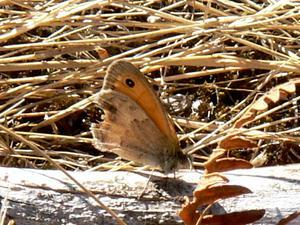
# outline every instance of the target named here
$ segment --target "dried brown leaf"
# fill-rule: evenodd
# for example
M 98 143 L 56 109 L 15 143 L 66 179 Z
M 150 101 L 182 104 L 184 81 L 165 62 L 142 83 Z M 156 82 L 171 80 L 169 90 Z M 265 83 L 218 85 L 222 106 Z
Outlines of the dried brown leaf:
M 300 222 L 300 215 L 300 211 L 297 211 L 280 220 L 277 224 L 278 225 L 288 225 L 291 221 L 295 222 L 296 221 L 292 221 L 296 219 L 299 220 L 298 222 Z
M 238 136 L 233 136 L 228 138 L 227 138 L 219 143 L 218 147 L 221 148 L 228 150 L 238 149 L 245 148 L 252 148 L 257 147 L 257 146 L 256 142 L 245 138 L 246 137 Z
M 189 204 L 186 204 L 188 205 L 182 207 L 181 211 L 179 213 L 180 218 L 183 220 L 185 225 L 193 225 L 197 223 L 197 221 L 201 214 L 195 210 L 193 206 Z
M 253 167 L 251 163 L 245 160 L 231 157 L 232 158 L 226 158 L 218 159 L 209 163 L 205 163 L 206 172 L 208 173 L 215 172 L 223 172 L 231 170 L 240 169 L 249 169 Z
M 198 207 L 206 205 L 211 204 L 220 199 L 224 199 L 237 196 L 243 194 L 251 193 L 251 192 L 248 188 L 237 185 L 218 185 L 214 186 L 204 187 L 199 186 L 194 192 L 194 197 L 192 202 L 191 202 L 187 199 L 186 203 L 183 206 L 180 212 L 179 211 L 179 215 L 186 225 L 190 225 L 195 224 L 198 219 L 200 215 L 197 211 Z
M 202 188 L 201 186 L 194 191 L 194 195 L 195 199 L 194 200 L 194 204 L 196 204 L 199 206 L 203 205 L 210 204 L 220 199 L 224 199 L 236 196 L 243 194 L 251 193 L 251 191 L 247 188 L 242 186 L 236 185 L 230 185 L 224 184 L 226 185 L 220 185 L 210 186 L 206 188 Z
M 211 173 L 207 174 L 204 174 L 199 183 L 200 186 L 205 187 L 222 183 L 227 183 L 230 181 L 227 178 L 219 173 Z
M 246 124 L 246 123 L 250 122 L 255 118 L 256 114 L 267 110 L 268 109 L 270 104 L 272 104 L 276 103 L 280 100 L 285 99 L 290 95 L 296 92 L 296 86 L 300 84 L 300 78 L 295 78 L 297 79 L 293 79 L 286 83 L 277 86 L 273 88 L 268 92 L 261 97 L 255 102 L 250 107 L 240 119 L 235 122 L 234 127 L 236 128 L 240 128 Z
M 208 215 L 204 216 L 201 222 L 201 225 L 242 225 L 251 223 L 256 221 L 262 218 L 265 213 L 265 210 L 247 210 L 249 211 L 234 212 L 226 214 L 220 215 Z

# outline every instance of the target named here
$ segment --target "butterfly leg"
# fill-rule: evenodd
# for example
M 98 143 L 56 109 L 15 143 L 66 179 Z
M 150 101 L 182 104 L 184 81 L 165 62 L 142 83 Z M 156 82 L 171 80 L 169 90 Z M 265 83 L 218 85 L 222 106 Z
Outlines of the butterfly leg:
M 145 193 L 151 179 L 154 171 L 154 169 L 152 169 L 151 172 L 151 174 L 150 174 L 148 179 L 143 189 L 140 194 L 139 194 L 137 198 L 138 200 L 141 199 L 144 194 Z

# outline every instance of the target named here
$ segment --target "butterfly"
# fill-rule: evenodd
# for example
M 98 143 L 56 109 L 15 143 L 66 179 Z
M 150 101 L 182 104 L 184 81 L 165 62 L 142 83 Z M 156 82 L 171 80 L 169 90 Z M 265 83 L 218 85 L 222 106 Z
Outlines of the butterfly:
M 118 155 L 122 158 L 131 161 L 156 168 L 166 173 L 172 172 L 180 168 L 190 168 L 190 158 L 181 151 L 174 126 L 150 84 L 141 72 L 132 63 L 122 60 L 117 60 L 110 65 L 107 69 L 102 88 L 96 96 L 95 101 L 104 111 L 104 121 L 92 124 L 91 129 L 94 140 L 93 143 L 96 148 L 101 151 L 109 151 Z

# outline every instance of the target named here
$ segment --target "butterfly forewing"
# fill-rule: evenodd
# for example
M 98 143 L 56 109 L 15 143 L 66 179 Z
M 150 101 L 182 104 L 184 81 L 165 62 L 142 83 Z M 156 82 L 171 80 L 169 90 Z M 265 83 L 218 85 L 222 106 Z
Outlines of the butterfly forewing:
M 103 86 L 103 90 L 107 89 L 108 90 L 114 89 L 120 92 L 129 97 L 137 103 L 153 121 L 156 125 L 161 131 L 163 133 L 174 142 L 178 142 L 176 133 L 174 127 L 170 123 L 169 119 L 160 101 L 147 80 L 141 72 L 137 68 L 127 61 L 119 60 L 112 64 L 108 69 L 106 77 Z

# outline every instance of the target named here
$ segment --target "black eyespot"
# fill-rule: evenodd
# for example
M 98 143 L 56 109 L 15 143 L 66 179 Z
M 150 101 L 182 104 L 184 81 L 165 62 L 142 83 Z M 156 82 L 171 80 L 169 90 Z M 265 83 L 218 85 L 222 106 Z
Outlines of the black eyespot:
M 125 80 L 127 86 L 131 88 L 133 88 L 135 86 L 135 82 L 131 79 L 129 79 L 129 78 Z

